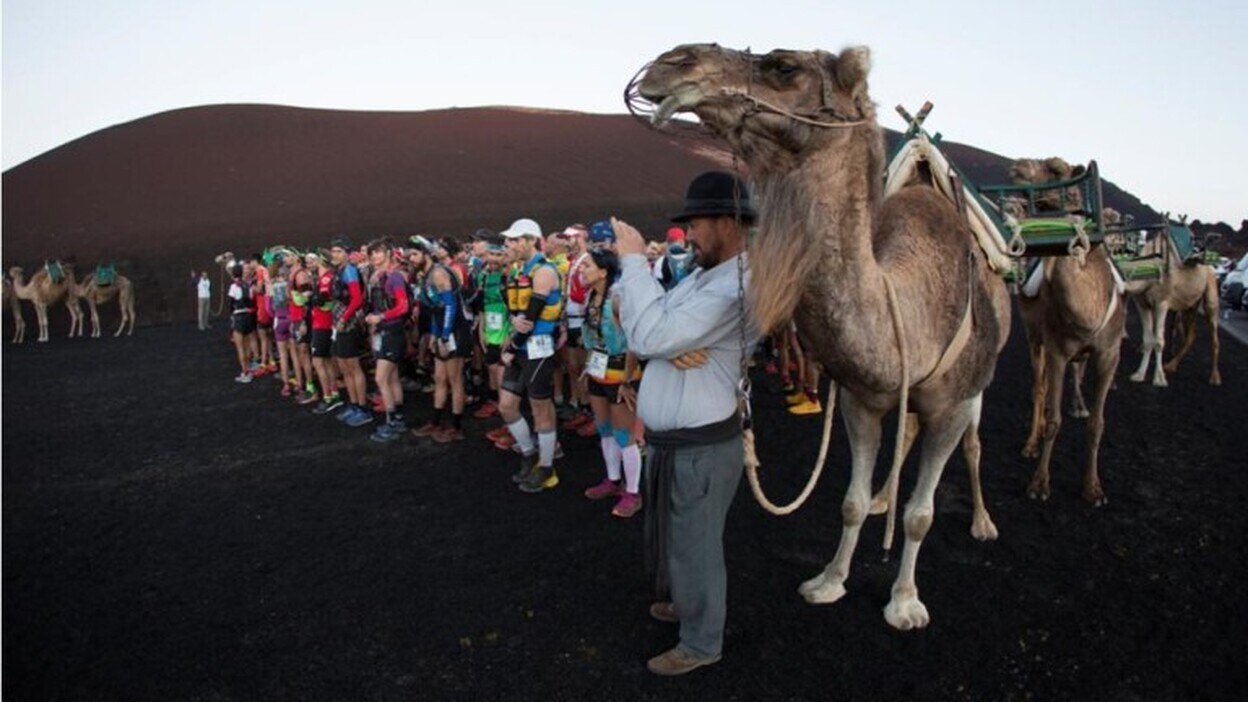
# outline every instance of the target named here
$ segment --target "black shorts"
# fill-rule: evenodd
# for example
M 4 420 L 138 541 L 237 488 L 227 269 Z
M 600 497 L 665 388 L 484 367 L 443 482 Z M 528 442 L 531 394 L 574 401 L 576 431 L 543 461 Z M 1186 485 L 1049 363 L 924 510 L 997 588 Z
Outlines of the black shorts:
M 588 392 L 591 396 L 602 397 L 606 399 L 611 403 L 621 402 L 619 394 L 620 390 L 624 387 L 625 383 L 601 383 L 591 377 L 587 377 Z
M 567 334 L 566 347 L 573 348 L 577 348 L 581 347 L 581 335 L 582 329 L 581 327 L 573 328 L 569 326 L 567 329 Z
M 328 358 L 331 356 L 332 338 L 332 330 L 326 329 L 314 329 L 310 331 L 309 339 L 310 349 L 312 357 L 317 358 Z
M 485 346 L 484 357 L 485 363 L 488 365 L 498 365 L 502 363 L 501 354 L 502 346 L 497 344 L 488 344 Z
M 554 355 L 537 360 L 530 360 L 522 350 L 513 359 L 504 372 L 501 388 L 514 394 L 536 400 L 550 399 L 553 395 L 552 377 L 556 363 Z
M 362 355 L 363 349 L 360 329 L 352 328 L 337 332 L 332 343 L 332 357 L 344 359 L 357 358 Z
M 436 359 L 445 361 L 457 358 L 466 358 L 471 356 L 475 342 L 470 328 L 465 325 L 457 324 L 451 335 L 455 341 L 455 349 L 444 356 L 439 351 L 439 345 L 435 341 L 434 351 L 434 355 Z
M 249 312 L 245 313 L 236 313 L 231 315 L 231 329 L 244 335 L 247 335 L 255 332 L 257 327 L 256 322 L 256 314 Z
M 378 327 L 377 333 L 371 338 L 373 354 L 376 359 L 397 363 L 405 356 L 407 347 L 407 340 L 405 332 L 401 325 L 387 327 Z

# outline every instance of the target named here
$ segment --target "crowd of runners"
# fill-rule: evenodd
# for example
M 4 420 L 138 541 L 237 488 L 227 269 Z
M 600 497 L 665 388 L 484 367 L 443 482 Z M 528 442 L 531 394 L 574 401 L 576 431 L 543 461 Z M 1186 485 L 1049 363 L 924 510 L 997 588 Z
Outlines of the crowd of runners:
M 522 457 L 513 479 L 523 492 L 538 492 L 558 485 L 554 462 L 563 452 L 556 439 L 556 427 L 601 441 L 605 478 L 584 493 L 591 499 L 616 499 L 612 514 L 629 518 L 641 510 L 640 483 L 644 431 L 635 415 L 635 397 L 644 364 L 631 354 L 619 322 L 619 302 L 612 289 L 620 271 L 610 221 L 574 225 L 546 235 L 535 221 L 521 218 L 500 234 L 481 229 L 466 242 L 421 236 L 378 239 L 358 247 L 349 237 L 336 237 L 327 248 L 303 250 L 277 245 L 232 265 L 227 295 L 240 384 L 267 376 L 279 381 L 281 396 L 352 427 L 368 427 L 371 441 L 386 443 L 408 438 L 446 443 L 465 440 L 464 413 L 483 420 L 498 415 L 502 424 L 483 435 L 499 449 L 515 451 Z M 684 230 L 675 226 L 647 250 L 655 277 L 669 289 L 691 272 L 694 258 L 684 247 Z

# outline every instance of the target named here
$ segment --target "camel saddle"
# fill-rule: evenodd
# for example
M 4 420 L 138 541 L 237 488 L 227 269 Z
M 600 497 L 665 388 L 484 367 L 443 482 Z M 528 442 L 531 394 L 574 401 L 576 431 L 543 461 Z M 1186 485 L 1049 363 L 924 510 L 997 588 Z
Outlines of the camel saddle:
M 115 266 L 111 264 L 99 264 L 94 271 L 94 279 L 97 285 L 103 287 L 110 286 L 116 281 L 117 273 Z
M 59 261 L 52 261 L 50 262 L 45 262 L 45 267 L 48 273 L 50 280 L 54 283 L 59 283 L 63 281 L 65 277 L 64 269 Z

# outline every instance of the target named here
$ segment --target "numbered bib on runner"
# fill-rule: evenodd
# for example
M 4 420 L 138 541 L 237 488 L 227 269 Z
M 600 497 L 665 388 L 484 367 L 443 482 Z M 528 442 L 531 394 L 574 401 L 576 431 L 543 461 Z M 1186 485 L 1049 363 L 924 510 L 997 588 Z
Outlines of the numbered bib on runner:
M 601 380 L 605 378 L 608 368 L 608 357 L 606 353 L 599 351 L 593 351 L 588 360 L 586 366 L 586 372 L 592 377 Z
M 552 336 L 543 334 L 531 337 L 527 342 L 526 347 L 526 352 L 529 359 L 535 360 L 549 357 L 554 354 L 554 346 Z
M 487 331 L 496 332 L 503 330 L 505 318 L 503 313 L 487 311 L 485 314 L 485 322 Z
M 447 337 L 443 344 L 444 347 L 447 353 L 453 353 L 457 351 L 457 345 L 455 336 L 453 335 Z
M 376 353 L 380 352 L 382 347 L 382 338 L 381 334 L 374 334 L 371 338 L 371 344 L 372 350 Z

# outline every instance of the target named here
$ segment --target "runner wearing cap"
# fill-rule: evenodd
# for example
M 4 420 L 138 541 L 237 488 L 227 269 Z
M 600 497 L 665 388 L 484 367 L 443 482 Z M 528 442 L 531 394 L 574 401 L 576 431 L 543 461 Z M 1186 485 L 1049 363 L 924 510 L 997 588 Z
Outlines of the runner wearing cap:
M 587 411 L 587 401 L 585 385 L 581 378 L 585 352 L 581 344 L 581 333 L 585 320 L 585 302 L 588 291 L 580 272 L 588 260 L 587 246 L 588 230 L 583 224 L 573 224 L 566 228 L 563 233 L 568 243 L 569 268 L 565 277 L 565 294 L 566 342 L 559 350 L 561 364 L 566 370 L 570 388 L 565 396 L 569 399 L 567 416 L 559 415 L 566 421 L 563 428 L 574 429 L 593 420 Z
M 479 418 L 488 418 L 498 412 L 498 394 L 504 371 L 501 355 L 502 347 L 511 334 L 510 321 L 503 289 L 507 256 L 506 248 L 499 242 L 487 242 L 484 252 L 483 266 L 478 275 L 478 285 L 480 308 L 478 316 L 478 330 L 479 346 L 483 351 L 483 359 L 488 379 L 488 390 L 490 396 L 473 415 Z
M 374 441 L 383 443 L 398 439 L 406 428 L 403 416 L 403 391 L 398 372 L 398 362 L 405 356 L 407 345 L 404 329 L 409 311 L 406 280 L 397 269 L 390 243 L 385 240 L 375 240 L 368 245 L 370 263 L 373 270 L 369 284 L 370 313 L 365 317 L 365 322 L 371 332 L 371 346 L 376 359 L 375 380 L 382 398 L 385 420 L 370 437 Z
M 532 493 L 555 487 L 559 481 L 553 465 L 556 442 L 556 429 L 552 382 L 555 347 L 555 334 L 562 310 L 562 292 L 558 270 L 535 248 L 542 235 L 540 226 L 532 219 L 518 219 L 503 233 L 508 248 L 518 264 L 507 277 L 505 291 L 513 332 L 502 353 L 505 369 L 500 396 L 500 413 L 522 455 L 520 469 L 513 477 L 522 491 Z M 535 444 L 527 422 L 520 412 L 520 400 L 527 395 L 532 409 L 537 440 Z

